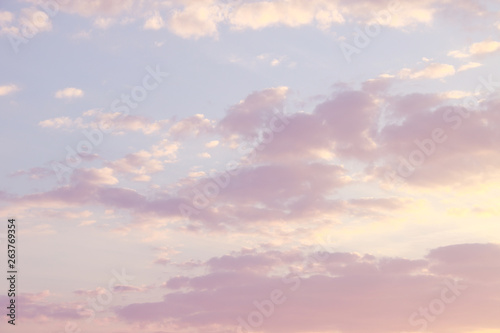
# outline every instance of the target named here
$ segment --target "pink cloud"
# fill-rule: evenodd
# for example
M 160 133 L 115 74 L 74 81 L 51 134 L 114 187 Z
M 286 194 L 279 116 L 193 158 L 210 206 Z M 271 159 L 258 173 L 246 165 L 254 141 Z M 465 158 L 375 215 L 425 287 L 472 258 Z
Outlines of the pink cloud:
M 426 259 L 412 260 L 401 258 L 377 258 L 346 253 L 330 253 L 320 265 L 310 266 L 302 272 L 276 274 L 246 271 L 244 263 L 248 261 L 245 254 L 231 256 L 233 261 L 241 261 L 241 266 L 230 265 L 237 270 L 225 271 L 225 266 L 207 274 L 194 277 L 177 277 L 169 280 L 165 286 L 175 290 L 164 295 L 164 301 L 132 304 L 116 309 L 118 317 L 129 322 L 171 322 L 171 327 L 181 331 L 187 327 L 201 330 L 217 324 L 222 330 L 238 331 L 238 317 L 248 323 L 251 312 L 258 311 L 255 302 L 262 304 L 271 297 L 272 290 L 279 290 L 282 298 L 281 304 L 274 304 L 272 314 L 264 319 L 258 329 L 263 332 L 367 332 L 385 332 L 416 331 L 421 327 L 410 320 L 410 316 L 433 300 L 440 297 L 443 289 L 455 285 L 460 293 L 452 303 L 446 305 L 446 312 L 440 315 L 437 320 L 428 323 L 430 329 L 445 332 L 468 332 L 470 326 L 494 329 L 500 327 L 500 322 L 495 312 L 490 309 L 499 307 L 499 301 L 495 296 L 500 290 L 499 278 L 484 280 L 482 273 L 463 280 L 462 269 L 469 272 L 473 261 L 479 259 L 483 270 L 498 275 L 492 268 L 498 267 L 498 245 L 488 244 L 462 244 L 432 250 Z M 255 253 L 256 258 L 262 256 L 262 262 L 273 266 L 286 268 L 288 263 L 279 263 L 282 254 L 278 251 L 274 253 Z M 471 260 L 460 261 L 464 253 Z M 275 259 L 273 263 L 265 261 L 268 256 Z M 449 265 L 453 265 L 455 270 L 449 271 Z M 433 274 L 425 272 L 431 267 Z M 424 317 L 414 316 L 414 320 Z M 304 256 L 302 260 L 311 260 Z M 211 259 L 205 264 L 210 265 Z

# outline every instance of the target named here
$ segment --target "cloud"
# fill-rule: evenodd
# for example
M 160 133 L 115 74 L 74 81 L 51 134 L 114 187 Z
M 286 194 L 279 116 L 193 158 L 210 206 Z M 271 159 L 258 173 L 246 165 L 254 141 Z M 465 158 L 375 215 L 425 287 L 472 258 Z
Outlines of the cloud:
M 36 8 L 23 8 L 18 21 L 21 26 L 26 26 L 33 27 L 35 34 L 45 31 L 52 31 L 52 23 L 50 18 L 48 14 L 44 11 L 39 10 Z
M 113 185 L 118 183 L 118 179 L 114 177 L 112 168 L 107 167 L 96 169 L 98 168 L 83 169 L 76 169 L 72 177 L 73 177 L 73 181 L 81 183 L 93 184 L 98 185 Z
M 19 170 L 11 174 L 10 176 L 14 177 L 19 176 L 29 176 L 29 178 L 34 179 L 44 179 L 48 177 L 53 176 L 53 172 L 49 168 L 39 167 L 34 167 L 27 170 Z
M 110 17 L 97 17 L 93 22 L 93 26 L 94 26 L 100 29 L 105 30 L 111 26 L 115 23 L 115 19 Z
M 211 141 L 206 143 L 205 146 L 205 147 L 209 148 L 213 148 L 219 145 L 219 141 L 217 140 L 213 140 Z
M 162 18 L 158 11 L 155 11 L 153 15 L 146 20 L 143 27 L 146 30 L 157 30 L 161 29 L 164 25 L 163 19 Z
M 55 118 L 49 119 L 42 121 L 40 121 L 38 125 L 42 127 L 49 128 L 56 128 L 54 129 L 64 128 L 66 129 L 74 127 L 81 127 L 82 123 L 82 119 L 80 118 L 73 120 L 68 117 L 59 117 Z
M 14 19 L 14 14 L 8 11 L 0 11 L 0 26 L 4 26 L 7 23 L 11 23 Z
M 127 115 L 117 112 L 104 112 L 99 109 L 91 109 L 83 113 L 82 117 L 79 117 L 72 119 L 66 116 L 49 119 L 39 122 L 39 126 L 43 127 L 69 130 L 80 129 L 89 129 L 102 128 L 102 127 L 112 130 L 112 134 L 122 134 L 126 131 L 140 131 L 147 135 L 157 133 L 162 129 L 166 127 L 170 120 L 163 120 L 153 121 L 141 116 Z
M 65 98 L 67 99 L 80 98 L 84 96 L 84 92 L 80 89 L 72 87 L 69 87 L 64 89 L 56 91 L 55 96 L 56 98 L 61 99 Z
M 488 41 L 484 41 L 472 44 L 469 49 L 470 54 L 473 55 L 478 55 L 495 52 L 496 51 L 500 49 L 500 42 L 496 41 L 490 41 L 492 40 Z
M 176 139 L 185 138 L 191 136 L 195 137 L 203 134 L 207 134 L 213 132 L 214 126 L 214 121 L 208 119 L 202 114 L 196 114 L 196 115 L 183 119 L 175 123 L 169 128 L 168 133 L 170 136 Z
M 421 70 L 416 70 L 404 69 L 399 72 L 399 76 L 403 78 L 418 79 L 437 79 L 447 77 L 455 74 L 455 69 L 453 65 L 436 63 L 432 63 L 428 65 L 428 66 Z
M 0 96 L 4 96 L 7 95 L 14 93 L 20 90 L 20 89 L 17 85 L 13 84 L 9 84 L 11 85 L 6 85 L 0 86 Z
M 475 62 L 470 62 L 468 63 L 463 65 L 459 67 L 460 68 L 456 71 L 459 72 L 464 71 L 469 69 L 476 68 L 482 66 L 482 64 Z
M 491 308 L 498 308 L 500 302 L 495 296 L 500 290 L 498 279 L 498 252 L 500 247 L 496 244 L 459 244 L 432 250 L 424 259 L 414 260 L 397 257 L 392 258 L 341 252 L 258 251 L 248 250 L 210 259 L 201 265 L 209 269 L 207 273 L 193 277 L 179 276 L 169 279 L 164 285 L 171 290 L 163 295 L 163 300 L 151 302 L 138 302 L 115 308 L 120 319 L 132 323 L 168 323 L 179 330 L 196 328 L 201 331 L 216 326 L 222 331 L 239 331 L 252 330 L 254 322 L 259 322 L 258 329 L 263 332 L 291 332 L 295 333 L 312 332 L 409 332 L 424 328 L 422 323 L 434 331 L 464 333 L 477 326 L 487 329 L 499 328 L 500 323 Z M 445 304 L 446 313 L 437 320 L 427 320 L 419 309 L 427 307 L 446 293 L 452 301 Z M 474 260 L 480 260 L 481 271 L 476 273 L 474 268 Z M 262 316 L 263 308 L 270 310 L 270 315 Z M 287 267 L 300 267 L 291 273 Z M 256 313 L 260 313 L 263 319 L 258 321 Z M 273 304 L 272 299 L 279 300 Z M 463 254 L 466 260 L 460 259 Z
M 164 169 L 162 161 L 152 158 L 154 155 L 146 151 L 140 151 L 136 153 L 128 154 L 123 158 L 112 162 L 107 163 L 107 166 L 112 169 L 119 173 L 127 174 L 131 174 L 135 176 L 133 179 L 137 181 L 149 181 L 152 174 L 160 172 Z
M 448 52 L 448 56 L 459 58 L 465 58 L 473 56 L 477 56 L 495 52 L 500 49 L 500 42 L 491 40 L 484 40 L 486 41 L 477 42 L 470 45 L 467 51 L 455 50 Z
M 203 158 L 211 158 L 211 155 L 209 153 L 205 152 L 203 153 L 198 154 L 198 157 Z
M 218 33 L 217 24 L 223 20 L 225 14 L 222 6 L 213 1 L 207 1 L 206 3 L 194 1 L 181 10 L 174 10 L 173 13 L 168 22 L 169 29 L 175 34 L 184 38 L 192 38 L 197 39 L 206 36 L 216 37 Z
M 228 135 L 236 134 L 246 137 L 255 137 L 259 128 L 267 121 L 269 121 L 276 109 L 281 109 L 290 88 L 282 86 L 282 87 L 271 88 L 252 93 L 239 103 L 231 107 L 224 118 L 220 120 L 218 125 L 222 132 Z
M 252 3 L 244 3 L 236 8 L 230 19 L 230 23 L 237 29 L 242 29 L 246 28 L 259 29 L 273 25 L 282 24 L 289 26 L 294 27 L 311 23 L 314 19 L 315 15 L 315 5 L 317 5 L 317 1 L 313 1 L 311 5 L 301 1 L 290 2 L 288 1 L 279 1 L 269 2 L 260 1 Z M 338 19 L 342 20 L 340 14 Z M 322 24 L 325 24 L 323 17 Z
M 453 51 L 449 51 L 447 55 L 455 58 L 465 58 L 470 56 L 471 55 L 463 52 L 464 51 L 455 50 Z

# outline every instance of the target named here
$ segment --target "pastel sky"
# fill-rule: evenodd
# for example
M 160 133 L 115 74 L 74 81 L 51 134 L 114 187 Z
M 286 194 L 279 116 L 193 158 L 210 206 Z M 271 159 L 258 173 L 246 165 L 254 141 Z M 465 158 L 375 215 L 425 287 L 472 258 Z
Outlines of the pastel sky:
M 3 159 L 0 165 L 1 267 L 0 332 L 179 333 L 389 333 L 398 332 L 470 333 L 500 333 L 500 2 L 496 0 L 276 0 L 272 1 L 166 0 L 19 0 L 0 3 L 0 147 Z M 7 323 L 7 218 L 17 219 L 19 268 L 16 327 Z

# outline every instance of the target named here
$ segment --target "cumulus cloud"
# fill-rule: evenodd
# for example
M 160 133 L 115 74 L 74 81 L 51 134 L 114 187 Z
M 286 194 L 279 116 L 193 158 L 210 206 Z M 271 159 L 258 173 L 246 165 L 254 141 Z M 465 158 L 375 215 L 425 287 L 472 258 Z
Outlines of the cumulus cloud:
M 83 90 L 77 88 L 71 87 L 70 87 L 60 90 L 59 90 L 55 93 L 55 97 L 59 99 L 67 99 L 80 98 L 84 96 L 84 94 Z
M 20 90 L 20 89 L 17 85 L 13 84 L 8 84 L 10 85 L 4 85 L 0 86 L 0 96 L 3 96 L 11 94 L 16 92 Z
M 282 110 L 284 102 L 287 96 L 289 89 L 288 87 L 276 87 L 252 93 L 239 103 L 231 107 L 224 118 L 220 120 L 218 127 L 225 133 L 229 135 L 235 134 L 247 137 L 256 137 L 257 131 L 265 122 L 269 121 L 276 110 Z
M 83 113 L 82 116 L 73 119 L 66 116 L 49 119 L 39 122 L 39 126 L 43 127 L 70 130 L 88 128 L 96 129 L 97 128 L 105 128 L 106 131 L 110 131 L 114 134 L 122 134 L 127 131 L 139 131 L 147 135 L 158 133 L 161 129 L 165 128 L 170 121 L 166 119 L 163 120 L 153 121 L 141 116 L 127 115 L 117 112 L 104 112 L 99 109 L 91 109 Z
M 169 135 L 176 139 L 189 137 L 190 136 L 197 136 L 203 134 L 207 134 L 213 132 L 214 128 L 214 121 L 206 118 L 203 114 L 196 114 L 196 115 L 180 120 L 171 126 L 168 131 Z
M 216 325 L 222 330 L 235 331 L 252 329 L 257 321 L 261 332 L 362 332 L 368 330 L 374 332 L 408 332 L 428 327 L 441 332 L 468 332 L 470 327 L 478 325 L 486 329 L 499 327 L 496 315 L 488 309 L 500 306 L 495 296 L 500 290 L 500 285 L 494 277 L 498 275 L 499 266 L 497 260 L 500 247 L 496 244 L 459 244 L 432 250 L 424 259 L 413 260 L 399 257 L 392 258 L 343 252 L 257 251 L 248 250 L 210 259 L 203 264 L 210 272 L 192 277 L 180 276 L 169 279 L 164 285 L 172 291 L 165 293 L 162 300 L 153 302 L 138 302 L 117 308 L 116 313 L 123 320 L 134 323 L 170 323 L 178 329 L 194 328 L 205 330 Z M 443 294 L 454 301 L 445 304 L 447 316 L 441 316 L 438 321 L 426 321 L 424 315 L 418 310 L 441 298 Z M 257 320 L 255 315 L 264 304 L 271 303 L 274 310 L 272 316 L 262 316 L 263 320 Z M 482 271 L 470 269 L 476 259 L 480 260 Z M 301 268 L 290 272 L 290 266 Z
M 14 17 L 14 14 L 8 11 L 0 11 L 0 26 L 2 26 L 13 21 Z
M 155 11 L 153 15 L 146 20 L 143 27 L 146 30 L 157 30 L 161 29 L 164 25 L 163 19 L 158 11 Z
M 399 72 L 399 76 L 403 78 L 420 79 L 438 79 L 454 75 L 455 73 L 455 69 L 453 65 L 436 63 L 432 63 L 421 70 L 413 70 L 405 68 Z
M 217 140 L 213 140 L 211 141 L 206 143 L 205 146 L 205 147 L 209 148 L 213 148 L 219 145 L 219 141 Z
M 492 40 L 484 40 L 486 41 L 477 42 L 470 45 L 467 51 L 463 50 L 454 50 L 449 52 L 448 55 L 449 56 L 457 58 L 466 58 L 468 57 L 482 55 L 495 52 L 500 49 L 500 42 Z
M 106 164 L 112 169 L 119 173 L 130 174 L 134 175 L 134 180 L 139 181 L 149 181 L 152 174 L 162 171 L 164 169 L 162 161 L 151 157 L 154 155 L 149 152 L 145 151 L 140 151 L 136 153 L 128 154 L 123 158 Z
M 209 1 L 205 2 L 193 2 L 191 3 L 181 10 L 174 10 L 173 13 L 168 22 L 169 29 L 175 34 L 185 38 L 195 38 L 195 39 L 206 36 L 216 37 L 218 33 L 217 24 L 223 20 L 225 13 L 222 6 L 214 1 Z
M 482 64 L 475 62 L 470 62 L 468 63 L 463 65 L 459 67 L 460 68 L 456 71 L 459 72 L 464 71 L 470 69 L 476 68 L 482 66 Z

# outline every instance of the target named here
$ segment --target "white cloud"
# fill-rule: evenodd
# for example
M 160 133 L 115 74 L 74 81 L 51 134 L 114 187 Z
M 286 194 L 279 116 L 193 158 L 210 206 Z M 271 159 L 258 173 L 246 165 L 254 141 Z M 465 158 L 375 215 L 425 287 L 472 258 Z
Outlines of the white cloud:
M 18 86 L 14 84 L 12 84 L 8 85 L 0 86 L 0 96 L 3 96 L 14 93 L 15 92 L 20 90 Z
M 172 16 L 169 21 L 169 29 L 174 33 L 184 38 L 195 38 L 195 39 L 206 36 L 217 37 L 217 24 L 224 19 L 224 12 L 218 5 L 207 5 L 200 2 L 185 7 L 183 11 L 174 11 Z
M 442 94 L 441 94 L 444 98 L 451 99 L 459 99 L 473 95 L 470 92 L 455 90 L 452 91 L 449 91 Z
M 10 23 L 12 22 L 14 18 L 14 14 L 10 12 L 6 11 L 0 11 L 0 26 L 5 24 L 6 23 Z
M 192 178 L 196 178 L 206 176 L 206 173 L 202 171 L 193 171 L 188 174 L 188 176 Z
M 459 72 L 474 68 L 482 66 L 482 64 L 475 62 L 470 62 L 466 64 L 461 66 L 457 71 Z
M 58 91 L 55 93 L 55 97 L 59 99 L 66 98 L 70 98 L 68 99 L 74 98 L 78 98 L 83 97 L 84 93 L 81 89 L 76 88 L 72 87 L 69 87 Z
M 459 50 L 455 50 L 448 52 L 448 56 L 451 56 L 457 58 L 465 58 L 476 55 L 481 55 L 494 52 L 500 50 L 500 42 L 496 41 L 489 40 L 485 40 L 485 41 L 474 43 L 468 48 L 468 52 L 463 51 Z
M 86 226 L 94 224 L 98 221 L 95 220 L 87 220 L 82 222 L 77 226 Z
M 38 10 L 35 8 L 26 8 L 21 11 L 21 15 L 19 19 L 19 24 L 34 28 L 34 34 L 44 31 L 52 31 L 52 24 L 51 20 L 48 15 L 48 14 L 43 11 Z
M 205 147 L 210 148 L 211 148 L 215 147 L 219 145 L 219 141 L 218 140 L 215 140 L 211 141 L 205 144 Z
M 100 29 L 102 29 L 104 30 L 108 28 L 115 23 L 115 20 L 112 18 L 108 18 L 100 17 L 96 19 L 95 19 L 93 23 L 94 26 Z
M 71 38 L 74 39 L 90 39 L 91 34 L 91 30 L 86 31 L 84 30 L 81 31 L 72 35 Z
M 469 57 L 469 54 L 465 53 L 462 51 L 456 50 L 455 50 L 448 52 L 448 54 L 446 55 L 456 58 L 464 58 Z
M 205 152 L 203 153 L 198 154 L 198 157 L 203 158 L 211 158 L 211 155 L 209 153 Z
M 500 49 L 500 42 L 494 41 L 484 41 L 476 43 L 475 43 L 470 46 L 469 51 L 472 55 L 477 55 L 494 52 Z
M 157 30 L 161 29 L 164 25 L 163 19 L 162 18 L 158 11 L 155 11 L 154 15 L 148 19 L 146 21 L 143 27 L 146 30 Z
M 68 117 L 57 117 L 59 118 L 55 118 L 44 120 L 45 121 L 40 121 L 38 125 L 42 127 L 49 128 L 63 128 L 68 129 L 74 127 L 81 127 L 82 123 L 82 119 L 80 118 L 73 120 Z
M 399 72 L 399 76 L 402 78 L 419 79 L 424 78 L 433 79 L 437 79 L 456 74 L 454 66 L 448 64 L 432 63 L 423 69 L 418 71 L 417 71 L 406 68 Z
M 272 60 L 270 64 L 272 65 L 270 66 L 277 66 L 281 63 L 281 59 L 278 59 L 276 58 Z

